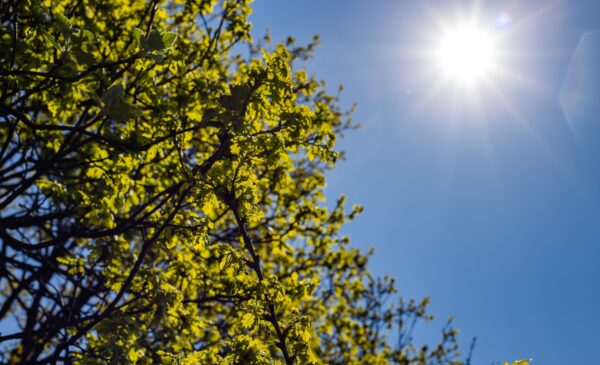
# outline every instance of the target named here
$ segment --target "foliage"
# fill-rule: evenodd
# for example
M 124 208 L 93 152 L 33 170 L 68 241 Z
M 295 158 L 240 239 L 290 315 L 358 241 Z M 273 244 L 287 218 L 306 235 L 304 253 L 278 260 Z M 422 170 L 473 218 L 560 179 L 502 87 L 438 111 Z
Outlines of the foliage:
M 252 39 L 249 0 L 120 0 L 19 0 L 0 4 L 0 162 L 0 323 L 1 361 L 11 363 L 44 363 L 311 364 L 459 364 L 455 330 L 446 326 L 439 345 L 414 346 L 410 334 L 416 320 L 428 320 L 427 301 L 395 301 L 393 279 L 372 277 L 366 269 L 368 255 L 349 246 L 349 239 L 339 233 L 341 225 L 361 212 L 361 207 L 345 208 L 343 196 L 328 208 L 324 198 L 325 174 L 341 155 L 333 147 L 340 133 L 353 126 L 347 112 L 339 108 L 337 97 L 326 93 L 325 84 L 308 75 L 301 65 L 308 60 L 319 39 L 300 47 L 291 39 L 278 44 Z

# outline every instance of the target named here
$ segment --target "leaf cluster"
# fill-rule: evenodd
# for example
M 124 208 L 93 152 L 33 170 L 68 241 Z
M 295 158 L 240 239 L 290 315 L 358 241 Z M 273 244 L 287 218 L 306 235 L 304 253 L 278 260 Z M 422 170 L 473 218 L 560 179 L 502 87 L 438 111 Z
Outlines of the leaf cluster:
M 426 311 L 427 301 L 399 301 L 392 278 L 375 278 L 367 271 L 368 254 L 351 247 L 339 229 L 361 211 L 361 207 L 346 208 L 344 198 L 328 204 L 324 199 L 325 174 L 342 155 L 334 146 L 339 135 L 353 126 L 349 112 L 341 109 L 337 98 L 303 68 L 319 39 L 300 47 L 291 39 L 277 44 L 252 38 L 249 0 L 122 0 L 21 0 L 0 5 L 0 292 L 0 361 L 9 363 L 266 364 L 459 364 L 455 329 L 446 326 L 436 346 L 416 346 L 410 335 L 415 322 L 430 319 Z

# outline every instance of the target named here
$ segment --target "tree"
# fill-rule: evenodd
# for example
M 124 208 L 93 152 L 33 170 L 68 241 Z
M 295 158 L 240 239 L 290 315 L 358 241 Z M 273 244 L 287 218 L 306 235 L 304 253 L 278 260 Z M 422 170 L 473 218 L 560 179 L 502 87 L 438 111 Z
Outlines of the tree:
M 366 268 L 369 254 L 350 247 L 348 238 L 339 234 L 340 226 L 360 213 L 361 207 L 345 208 L 343 196 L 329 209 L 324 200 L 325 173 L 341 155 L 333 148 L 338 135 L 353 126 L 349 112 L 339 108 L 338 98 L 327 93 L 324 86 L 303 69 L 319 39 L 300 47 L 291 38 L 279 44 L 252 39 L 249 0 L 121 0 L 23 0 L 2 2 L 0 10 L 0 122 L 0 329 L 1 361 L 11 363 L 48 363 L 313 364 L 459 364 L 455 329 L 446 327 L 439 345 L 414 346 L 410 334 L 416 320 L 428 320 L 427 301 L 397 301 L 392 278 L 374 278 Z

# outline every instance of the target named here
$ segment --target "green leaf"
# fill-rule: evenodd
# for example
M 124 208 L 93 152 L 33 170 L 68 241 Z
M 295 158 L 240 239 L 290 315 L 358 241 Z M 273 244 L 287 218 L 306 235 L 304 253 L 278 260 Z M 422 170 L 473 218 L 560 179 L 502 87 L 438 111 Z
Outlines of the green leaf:
M 54 17 L 59 29 L 64 32 L 69 30 L 71 27 L 71 23 L 67 17 L 62 14 L 58 13 L 53 15 L 55 16 Z
M 92 42 L 94 39 L 94 34 L 91 32 L 87 30 L 83 30 L 81 33 L 81 41 L 84 42 Z
M 132 36 L 135 41 L 139 47 L 143 48 L 145 45 L 145 40 L 143 37 L 143 31 L 139 28 L 134 28 L 132 34 Z
M 228 265 L 230 257 L 230 255 L 225 255 L 221 260 L 219 263 L 219 270 L 224 270 L 227 265 Z
M 139 118 L 142 114 L 142 110 L 135 105 L 128 102 L 119 102 L 111 105 L 108 109 L 107 113 L 110 118 L 120 121 L 125 121 L 131 119 Z
M 172 32 L 162 32 L 162 33 L 157 30 L 152 30 L 148 36 L 146 43 L 146 48 L 151 51 L 162 51 L 171 48 L 175 42 L 176 38 L 177 38 L 177 34 Z
M 163 49 L 167 49 L 171 48 L 174 44 L 176 40 L 177 36 L 177 34 L 172 32 L 164 32 L 160 34 L 162 39 L 163 45 Z
M 87 176 L 94 179 L 98 179 L 103 176 L 104 172 L 101 168 L 93 166 L 87 170 L 86 175 Z
M 255 320 L 255 316 L 253 314 L 249 313 L 245 313 L 242 317 L 242 326 L 246 328 L 247 329 L 251 328 L 253 325 Z
M 63 51 L 63 47 L 59 44 L 55 37 L 48 33 L 47 33 L 43 35 L 49 43 L 57 49 L 61 51 Z
M 114 104 L 118 103 L 122 101 L 124 97 L 124 88 L 122 84 L 118 83 L 113 85 L 106 90 L 102 99 L 105 104 Z
M 274 69 L 275 73 L 276 72 L 285 80 L 289 79 L 291 73 L 288 65 L 284 59 L 280 56 L 278 55 L 274 55 L 269 61 L 270 66 Z
M 152 30 L 149 34 L 147 39 L 146 42 L 147 49 L 153 51 L 161 50 L 164 48 L 164 44 L 160 33 L 158 30 Z
M 130 348 L 128 352 L 128 356 L 129 360 L 133 363 L 136 363 L 137 361 L 141 356 L 140 351 L 133 348 Z
M 52 194 L 63 193 L 66 191 L 64 186 L 61 184 L 53 181 L 47 180 L 42 179 L 42 180 L 37 181 L 36 184 L 44 194 L 48 195 Z
M 241 111 L 244 105 L 247 101 L 252 91 L 248 85 L 235 85 L 230 87 L 230 91 L 231 95 L 225 95 L 219 99 L 220 105 L 229 110 L 236 111 Z

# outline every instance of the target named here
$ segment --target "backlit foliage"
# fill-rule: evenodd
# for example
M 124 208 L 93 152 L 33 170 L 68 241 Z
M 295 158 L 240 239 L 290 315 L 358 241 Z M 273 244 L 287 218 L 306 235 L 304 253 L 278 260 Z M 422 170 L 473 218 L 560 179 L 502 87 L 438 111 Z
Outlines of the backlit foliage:
M 273 45 L 268 38 L 253 40 L 248 16 L 252 12 L 248 0 L 113 0 L 3 0 L 0 6 L 0 243 L 0 361 L 9 363 L 266 364 L 459 364 L 454 328 L 446 327 L 438 346 L 415 346 L 410 335 L 415 321 L 430 319 L 426 311 L 427 301 L 398 301 L 391 278 L 375 278 L 365 269 L 369 255 L 350 247 L 348 238 L 338 234 L 342 225 L 360 212 L 360 207 L 345 208 L 344 197 L 327 205 L 324 198 L 325 174 L 341 155 L 333 148 L 340 133 L 353 126 L 347 113 L 339 108 L 337 97 L 327 93 L 324 86 L 303 69 L 319 39 L 300 47 L 292 39 Z

